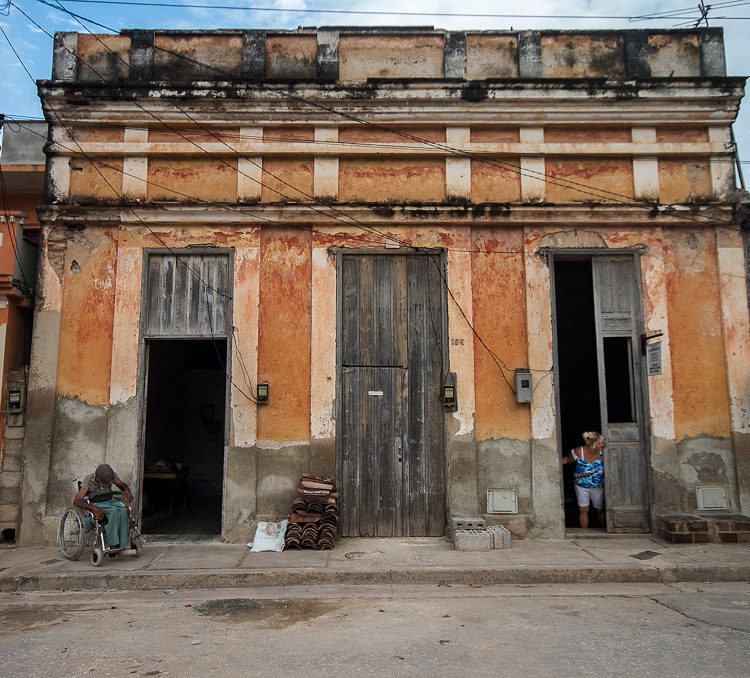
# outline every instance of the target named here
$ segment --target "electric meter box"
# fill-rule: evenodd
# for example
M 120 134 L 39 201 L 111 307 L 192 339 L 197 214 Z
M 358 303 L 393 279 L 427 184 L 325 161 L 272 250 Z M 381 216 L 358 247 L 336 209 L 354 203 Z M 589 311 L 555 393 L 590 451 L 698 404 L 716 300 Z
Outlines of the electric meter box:
M 25 396 L 24 389 L 19 387 L 10 387 L 7 392 L 7 398 L 6 411 L 10 414 L 15 414 L 22 413 L 25 408 Z
M 515 368 L 515 379 L 516 401 L 520 403 L 529 403 L 533 402 L 533 393 L 532 376 L 529 370 L 521 368 Z

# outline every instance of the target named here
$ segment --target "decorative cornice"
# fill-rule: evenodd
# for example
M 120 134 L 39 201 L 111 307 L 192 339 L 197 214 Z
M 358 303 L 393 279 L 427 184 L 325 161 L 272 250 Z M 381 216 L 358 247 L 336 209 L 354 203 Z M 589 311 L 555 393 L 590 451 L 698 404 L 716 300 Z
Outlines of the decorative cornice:
M 330 233 L 358 231 L 361 225 L 409 227 L 435 225 L 448 227 L 480 225 L 507 226 L 594 226 L 620 228 L 629 226 L 641 228 L 691 226 L 696 227 L 737 226 L 736 210 L 733 205 L 725 203 L 665 206 L 631 205 L 540 204 L 536 205 L 507 204 L 437 205 L 360 205 L 337 204 L 334 210 L 317 203 L 314 211 L 303 205 L 257 205 L 195 206 L 152 203 L 146 206 L 133 205 L 131 209 L 121 205 L 75 206 L 45 206 L 39 210 L 40 221 L 47 226 L 58 225 L 77 227 L 125 225 L 174 228 L 187 225 L 245 227 L 251 226 L 286 225 L 319 229 L 324 228 Z

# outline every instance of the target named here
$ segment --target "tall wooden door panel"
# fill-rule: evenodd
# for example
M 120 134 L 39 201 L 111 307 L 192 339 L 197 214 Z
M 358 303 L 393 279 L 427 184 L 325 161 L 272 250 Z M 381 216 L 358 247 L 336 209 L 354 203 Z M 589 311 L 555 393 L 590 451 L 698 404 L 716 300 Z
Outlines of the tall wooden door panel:
M 341 257 L 340 391 L 342 400 L 338 473 L 341 487 L 342 534 L 349 536 L 408 536 L 443 535 L 444 529 L 443 433 L 440 394 L 442 367 L 442 300 L 438 259 L 428 255 L 345 255 Z
M 343 449 L 341 491 L 343 508 L 341 530 L 343 535 L 374 536 L 401 536 L 407 534 L 403 519 L 402 463 L 404 446 L 404 413 L 406 409 L 406 370 L 399 368 L 344 367 L 343 372 L 343 394 L 346 404 L 342 425 Z
M 643 371 L 639 340 L 641 328 L 639 298 L 635 273 L 635 260 L 630 257 L 597 257 L 592 261 L 597 335 L 597 354 L 599 366 L 599 389 L 602 425 L 608 446 L 605 452 L 605 486 L 607 529 L 612 532 L 647 532 L 650 528 L 650 496 L 647 466 L 645 418 L 642 391 Z

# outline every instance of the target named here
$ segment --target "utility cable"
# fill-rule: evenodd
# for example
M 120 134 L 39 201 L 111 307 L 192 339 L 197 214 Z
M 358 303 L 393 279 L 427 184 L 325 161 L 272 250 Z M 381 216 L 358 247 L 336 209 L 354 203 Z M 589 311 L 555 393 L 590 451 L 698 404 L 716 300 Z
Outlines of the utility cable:
M 251 83 L 255 87 L 266 92 L 270 92 L 325 111 L 363 125 L 385 131 L 440 150 L 451 155 L 456 155 L 534 178 L 592 196 L 604 201 L 607 195 L 613 196 L 612 201 L 628 205 L 642 205 L 651 209 L 657 207 L 655 203 L 636 199 L 626 195 L 604 189 L 595 188 L 582 183 L 556 177 L 545 172 L 526 169 L 508 162 L 490 160 L 469 152 L 460 150 L 438 142 L 434 142 L 399 130 L 390 128 L 352 115 L 301 96 L 271 88 L 261 83 Z M 232 79 L 232 75 L 221 69 L 161 47 L 153 46 L 158 50 L 226 76 Z M 679 214 L 678 218 L 700 224 L 721 222 L 722 220 L 702 215 L 692 216 Z M 69 11 L 59 3 L 54 5 L 44 0 L 37 1 L 70 15 Z M 75 58 L 80 60 L 77 54 L 67 50 Z M 15 5 L 27 18 L 32 19 Z M 116 29 L 106 27 L 111 31 L 117 33 Z M 45 30 L 37 24 L 39 30 Z M 76 21 L 80 18 L 76 14 Z
M 442 271 L 440 276 L 444 278 L 443 279 L 445 285 L 453 300 L 457 305 L 461 313 L 471 328 L 476 337 L 477 337 L 482 345 L 483 345 L 493 358 L 498 366 L 501 370 L 501 374 L 502 372 L 502 368 L 497 358 L 498 358 L 494 352 L 493 353 L 486 344 L 478 334 L 469 321 L 468 318 L 458 303 L 449 287 L 447 286 L 447 282 L 442 275 Z M 426 140 L 420 138 L 413 135 L 409 135 L 395 130 L 388 129 L 387 131 L 388 131 L 392 133 L 396 133 L 411 139 L 413 140 L 417 140 L 421 143 L 425 143 L 435 145 L 435 147 L 441 148 L 439 144 L 435 144 L 435 142 L 429 142 Z M 459 151 L 456 150 L 458 149 L 450 149 L 450 147 L 446 147 L 444 146 L 441 150 L 449 149 L 454 152 L 458 153 L 462 155 L 471 157 L 474 154 L 463 153 Z M 381 126 L 374 125 L 368 121 L 363 120 L 355 118 L 354 119 L 355 121 L 361 123 L 368 124 L 379 127 Z M 340 115 L 342 115 L 346 116 L 346 114 L 342 114 L 342 113 L 326 107 L 323 108 L 325 108 Z M 305 100 L 304 101 L 304 102 L 312 105 L 317 105 L 313 102 L 309 102 Z M 628 203 L 626 204 L 631 204 L 629 197 L 628 199 Z M 407 247 L 411 246 L 406 243 L 404 243 Z M 149 112 L 150 111 L 145 111 L 151 115 L 154 115 Z M 61 8 L 68 13 L 65 9 L 66 8 Z M 185 135 L 180 135 L 182 136 L 187 139 L 188 138 L 183 136 Z M 506 365 L 504 369 L 508 369 Z M 503 378 L 505 378 L 504 373 L 503 374 Z M 593 189 L 596 190 L 600 190 L 598 189 Z M 43 4 L 47 4 L 49 3 L 45 3 Z M 168 51 L 170 50 L 166 50 L 164 51 Z M 183 55 L 179 55 L 177 56 L 181 56 Z M 511 389 L 512 391 L 512 387 L 511 385 Z M 188 117 L 190 117 L 189 114 Z M 384 236 L 387 237 L 389 236 Z M 507 378 L 506 381 L 507 383 Z

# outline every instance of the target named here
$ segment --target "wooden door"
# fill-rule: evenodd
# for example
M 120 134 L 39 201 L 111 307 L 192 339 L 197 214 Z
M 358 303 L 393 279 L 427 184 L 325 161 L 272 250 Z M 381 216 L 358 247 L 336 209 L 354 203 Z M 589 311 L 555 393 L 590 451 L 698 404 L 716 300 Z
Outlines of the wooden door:
M 650 501 L 644 397 L 644 374 L 640 349 L 641 315 L 639 287 L 636 275 L 636 260 L 632 257 L 595 257 L 592 263 L 599 377 L 599 388 L 602 428 L 607 444 L 604 457 L 605 469 L 605 490 L 607 529 L 611 532 L 648 532 L 650 528 Z
M 337 463 L 342 509 L 341 529 L 343 536 L 436 536 L 444 534 L 443 418 L 441 401 L 443 308 L 439 258 L 433 255 L 343 254 L 339 258 L 341 319 L 339 328 L 340 428 Z

